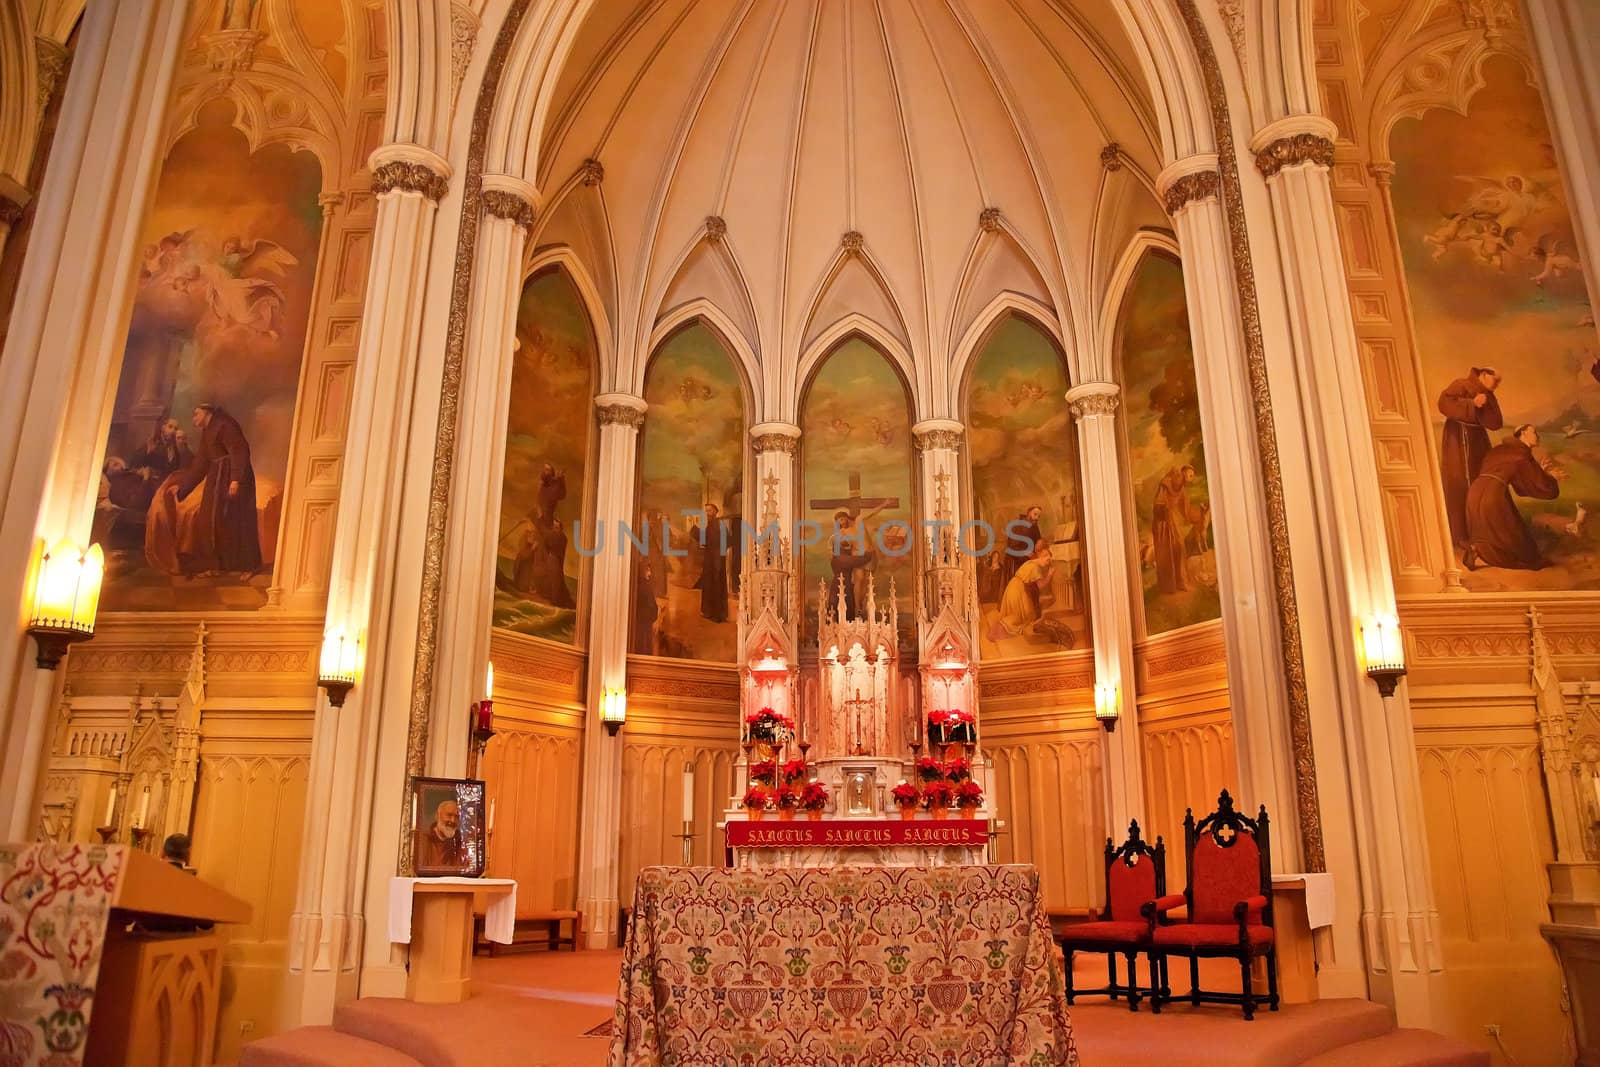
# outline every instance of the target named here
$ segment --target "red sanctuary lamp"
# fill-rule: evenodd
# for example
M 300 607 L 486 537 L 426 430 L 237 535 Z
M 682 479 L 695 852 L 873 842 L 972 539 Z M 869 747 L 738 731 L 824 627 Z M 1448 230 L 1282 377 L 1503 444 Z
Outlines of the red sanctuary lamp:
M 472 704 L 470 710 L 470 730 L 471 742 L 469 754 L 468 778 L 478 778 L 478 768 L 489 741 L 495 734 L 493 723 L 493 667 L 490 661 L 486 670 L 484 698 Z

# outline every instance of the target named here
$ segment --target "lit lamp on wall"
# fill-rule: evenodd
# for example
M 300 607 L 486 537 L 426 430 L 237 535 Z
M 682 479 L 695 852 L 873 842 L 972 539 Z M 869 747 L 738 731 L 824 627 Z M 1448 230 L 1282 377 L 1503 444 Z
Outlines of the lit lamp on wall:
M 1361 627 L 1362 652 L 1366 673 L 1376 684 L 1382 697 L 1392 697 L 1400 678 L 1406 674 L 1401 631 L 1397 617 L 1391 614 L 1378 614 L 1366 618 Z
M 28 631 L 34 638 L 37 646 L 36 664 L 40 669 L 55 670 L 71 644 L 93 637 L 98 603 L 104 572 L 104 557 L 100 546 L 92 544 L 86 552 L 69 539 L 64 539 L 42 552 L 34 577 Z
M 348 692 L 355 686 L 358 671 L 360 644 L 358 639 L 347 635 L 339 628 L 325 633 L 319 663 L 318 685 L 327 692 L 330 705 L 336 708 L 342 707 Z
M 1120 713 L 1120 696 L 1118 686 L 1110 682 L 1100 682 L 1095 685 L 1095 707 L 1096 719 L 1108 733 L 1114 732 Z
M 491 661 L 486 668 L 484 698 L 472 705 L 470 711 L 470 730 L 471 744 L 469 752 L 468 778 L 476 778 L 488 743 L 496 733 L 493 727 L 493 699 L 494 672 Z
M 601 701 L 601 720 L 609 736 L 615 736 L 624 724 L 626 716 L 626 694 L 624 689 L 605 689 Z

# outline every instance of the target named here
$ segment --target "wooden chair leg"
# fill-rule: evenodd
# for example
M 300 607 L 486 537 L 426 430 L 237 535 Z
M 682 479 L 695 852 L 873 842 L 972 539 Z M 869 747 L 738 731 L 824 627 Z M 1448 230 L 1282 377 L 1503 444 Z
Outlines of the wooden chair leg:
M 1240 959 L 1242 990 L 1242 1003 L 1244 1019 L 1249 1022 L 1253 1019 L 1255 1003 L 1253 994 L 1251 957 L 1248 952 L 1243 952 Z
M 1107 958 L 1109 979 L 1108 983 L 1110 1000 L 1114 1000 L 1118 999 L 1116 971 L 1115 965 L 1116 961 L 1116 955 L 1115 951 L 1107 951 Z
M 1063 950 L 1065 969 L 1065 992 L 1068 1005 L 1074 1004 L 1075 992 L 1073 970 L 1074 949 L 1065 946 Z
M 1137 985 L 1136 952 L 1130 951 L 1125 954 L 1126 958 L 1128 981 L 1128 992 L 1129 1010 L 1137 1013 L 1140 996 Z
M 1151 1009 L 1153 1014 L 1159 1014 L 1162 1003 L 1162 983 L 1159 976 L 1159 971 L 1156 953 L 1149 953 L 1148 958 L 1151 986 Z
M 1189 960 L 1189 966 L 1191 987 L 1190 996 L 1192 1006 L 1198 1007 L 1200 1003 L 1198 965 L 1198 956 L 1190 955 Z
M 1269 1008 L 1274 1012 L 1279 1010 L 1279 1003 L 1278 980 L 1275 952 L 1275 948 L 1269 948 L 1266 954 L 1266 961 L 1268 984 Z
M 1161 979 L 1161 998 L 1163 1002 L 1168 1002 L 1172 999 L 1170 985 L 1170 978 L 1168 956 L 1164 953 L 1159 956 Z

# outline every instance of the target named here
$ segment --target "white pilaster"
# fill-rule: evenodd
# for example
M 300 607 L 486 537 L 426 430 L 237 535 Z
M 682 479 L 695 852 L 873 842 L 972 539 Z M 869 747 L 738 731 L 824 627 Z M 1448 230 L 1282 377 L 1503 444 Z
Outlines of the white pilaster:
M 578 907 L 583 914 L 585 944 L 592 949 L 614 946 L 617 931 L 623 735 L 609 735 L 601 719 L 602 697 L 609 690 L 626 688 L 628 612 L 617 607 L 632 603 L 627 593 L 632 560 L 621 528 L 633 515 L 637 437 L 647 406 L 642 398 L 624 393 L 607 393 L 595 397 L 600 436 L 594 537 L 606 540 L 591 564 L 588 661 L 578 865 Z
M 187 4 L 180 0 L 105 0 L 86 8 L 74 55 L 74 75 L 62 101 L 47 181 L 35 208 L 31 246 L 20 276 L 0 366 L 0 604 L 8 607 L 0 645 L 0 738 L 5 758 L 0 774 L 0 833 L 9 842 L 30 839 L 52 678 L 35 669 L 32 642 L 25 634 L 31 549 L 38 538 L 52 543 L 64 536 L 86 544 L 92 526 L 106 427 L 120 372 L 142 223 L 164 144 L 161 125 L 180 48 Z
M 1290 723 L 1269 536 L 1270 530 L 1255 433 L 1254 407 L 1227 227 L 1220 199 L 1220 179 L 1213 157 L 1198 156 L 1172 165 L 1156 181 L 1175 225 L 1181 249 L 1203 433 L 1208 455 L 1207 476 L 1212 504 L 1230 695 L 1242 809 L 1265 804 L 1278 829 L 1272 840 L 1272 861 L 1278 871 L 1301 870 L 1301 848 Z
M 795 458 L 801 433 L 799 426 L 783 422 L 762 422 L 751 427 L 749 434 L 755 457 L 755 492 L 753 498 L 748 491 L 745 498 L 756 500 L 756 507 L 747 519 L 759 534 L 771 523 L 776 522 L 782 538 L 794 540 Z
M 464 364 L 458 436 L 451 485 L 451 502 L 435 676 L 433 734 L 428 747 L 428 774 L 458 778 L 465 773 L 469 748 L 468 705 L 482 698 L 490 641 L 506 431 L 524 247 L 536 197 L 527 182 L 506 176 L 491 175 L 484 178 L 483 217 L 479 227 Z
M 314 735 L 296 906 L 291 920 L 285 1024 L 327 1024 L 337 1001 L 355 996 L 362 965 L 367 883 L 373 857 L 390 854 L 400 798 L 398 783 L 378 772 L 379 742 L 384 722 L 408 708 L 414 633 L 391 609 L 402 520 L 400 503 L 406 475 L 404 442 L 410 440 L 419 348 L 418 337 L 437 202 L 447 188 L 448 164 L 421 147 L 389 145 L 373 153 L 373 188 L 377 196 L 371 267 L 357 353 L 329 585 L 326 625 L 361 639 L 364 655 L 355 687 L 338 710 L 320 699 Z
M 1397 612 L 1383 524 L 1368 519 L 1384 514 L 1363 384 L 1350 369 L 1361 366 L 1348 292 L 1343 275 L 1329 174 L 1334 155 L 1332 122 L 1300 116 L 1265 127 L 1251 143 L 1267 186 L 1284 284 L 1293 372 L 1299 393 L 1293 416 L 1280 420 L 1279 433 L 1302 433 L 1317 513 L 1291 517 L 1291 528 L 1316 534 L 1295 539 L 1296 585 L 1304 614 L 1327 627 L 1307 642 L 1308 674 L 1326 679 L 1310 699 L 1320 780 L 1351 783 L 1348 797 L 1362 876 L 1339 871 L 1346 886 L 1361 893 L 1361 921 L 1372 993 L 1393 1003 L 1403 1026 L 1432 1026 L 1433 976 L 1440 968 L 1438 913 L 1433 900 L 1411 712 L 1404 685 L 1386 700 L 1366 677 L 1357 645 L 1360 619 Z
M 1119 386 L 1109 382 L 1086 382 L 1071 388 L 1065 396 L 1079 432 L 1087 585 L 1095 662 L 1095 683 L 1116 686 L 1120 701 L 1120 719 L 1106 738 L 1107 835 L 1120 840 L 1131 820 L 1145 814 L 1143 780 L 1133 652 L 1133 620 L 1129 574 L 1133 572 L 1128 547 L 1135 542 L 1124 506 L 1121 459 L 1114 416 L 1121 400 Z

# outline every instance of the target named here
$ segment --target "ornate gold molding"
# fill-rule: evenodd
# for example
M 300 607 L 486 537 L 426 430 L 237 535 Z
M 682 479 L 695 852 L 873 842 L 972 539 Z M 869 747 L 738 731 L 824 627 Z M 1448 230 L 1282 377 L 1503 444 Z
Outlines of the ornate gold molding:
M 727 229 L 725 218 L 715 215 L 706 216 L 704 223 L 706 238 L 715 244 L 725 240 Z
M 798 438 L 787 434 L 779 433 L 763 433 L 752 437 L 752 447 L 756 453 L 779 452 L 794 456 L 798 448 Z
M 1299 828 L 1306 870 L 1319 873 L 1326 869 L 1306 676 L 1285 500 L 1252 259 L 1225 84 L 1212 44 L 1194 0 L 1176 0 L 1199 59 L 1208 99 L 1220 170 L 1211 176 L 1218 188 L 1227 226 L 1243 329 L 1268 525 L 1277 611 L 1284 658 Z M 1170 215 L 1174 189 L 1185 180 L 1180 178 L 1166 195 Z
M 37 100 L 38 114 L 42 120 L 51 97 L 65 70 L 68 56 L 64 44 L 42 35 L 35 35 L 35 46 L 37 69 Z
M 935 449 L 957 450 L 960 446 L 964 430 L 953 428 L 939 428 L 917 431 L 913 431 L 914 446 L 920 451 Z
M 841 248 L 847 253 L 852 255 L 859 254 L 864 246 L 864 236 L 858 231 L 851 230 L 843 234 L 841 238 Z
M 531 227 L 535 218 L 534 206 L 523 196 L 505 189 L 491 189 L 483 191 L 482 200 L 485 213 L 508 220 L 526 229 Z
M 1256 166 L 1266 180 L 1270 180 L 1285 168 L 1307 163 L 1313 163 L 1326 169 L 1332 167 L 1334 160 L 1334 144 L 1330 139 L 1313 133 L 1300 133 L 1276 139 L 1257 152 L 1255 159 Z
M 406 775 L 401 784 L 398 830 L 399 846 L 397 869 L 403 876 L 413 870 L 412 838 L 405 814 L 409 812 L 410 779 L 425 773 L 431 716 L 449 501 L 459 417 L 460 395 L 475 254 L 482 213 L 483 169 L 492 114 L 509 52 L 532 0 L 512 0 L 489 54 L 471 124 L 449 310 L 420 585 L 416 647 L 408 716 L 405 761 Z M 444 180 L 427 168 L 411 163 L 444 185 Z M 400 164 L 384 164 L 381 171 Z
M 645 420 L 645 411 L 635 406 L 622 403 L 608 403 L 596 405 L 596 417 L 599 425 L 622 425 L 636 430 L 642 426 Z
M 1118 143 L 1113 142 L 1108 144 L 1102 149 L 1099 157 L 1102 167 L 1107 171 L 1116 171 L 1122 169 L 1123 165 L 1122 151 Z
M 396 191 L 417 193 L 436 203 L 448 192 L 448 179 L 421 162 L 397 160 L 379 165 L 373 172 L 371 188 L 373 193 L 379 196 Z
M 1164 208 L 1169 216 L 1175 216 L 1191 203 L 1209 199 L 1215 199 L 1220 197 L 1221 177 L 1215 170 L 1205 170 L 1183 175 L 1173 181 L 1166 190 L 1163 197 Z
M 1075 419 L 1097 416 L 1111 416 L 1115 414 L 1120 402 L 1119 395 L 1115 392 L 1090 392 L 1075 396 L 1069 394 L 1068 399 L 1069 410 Z

